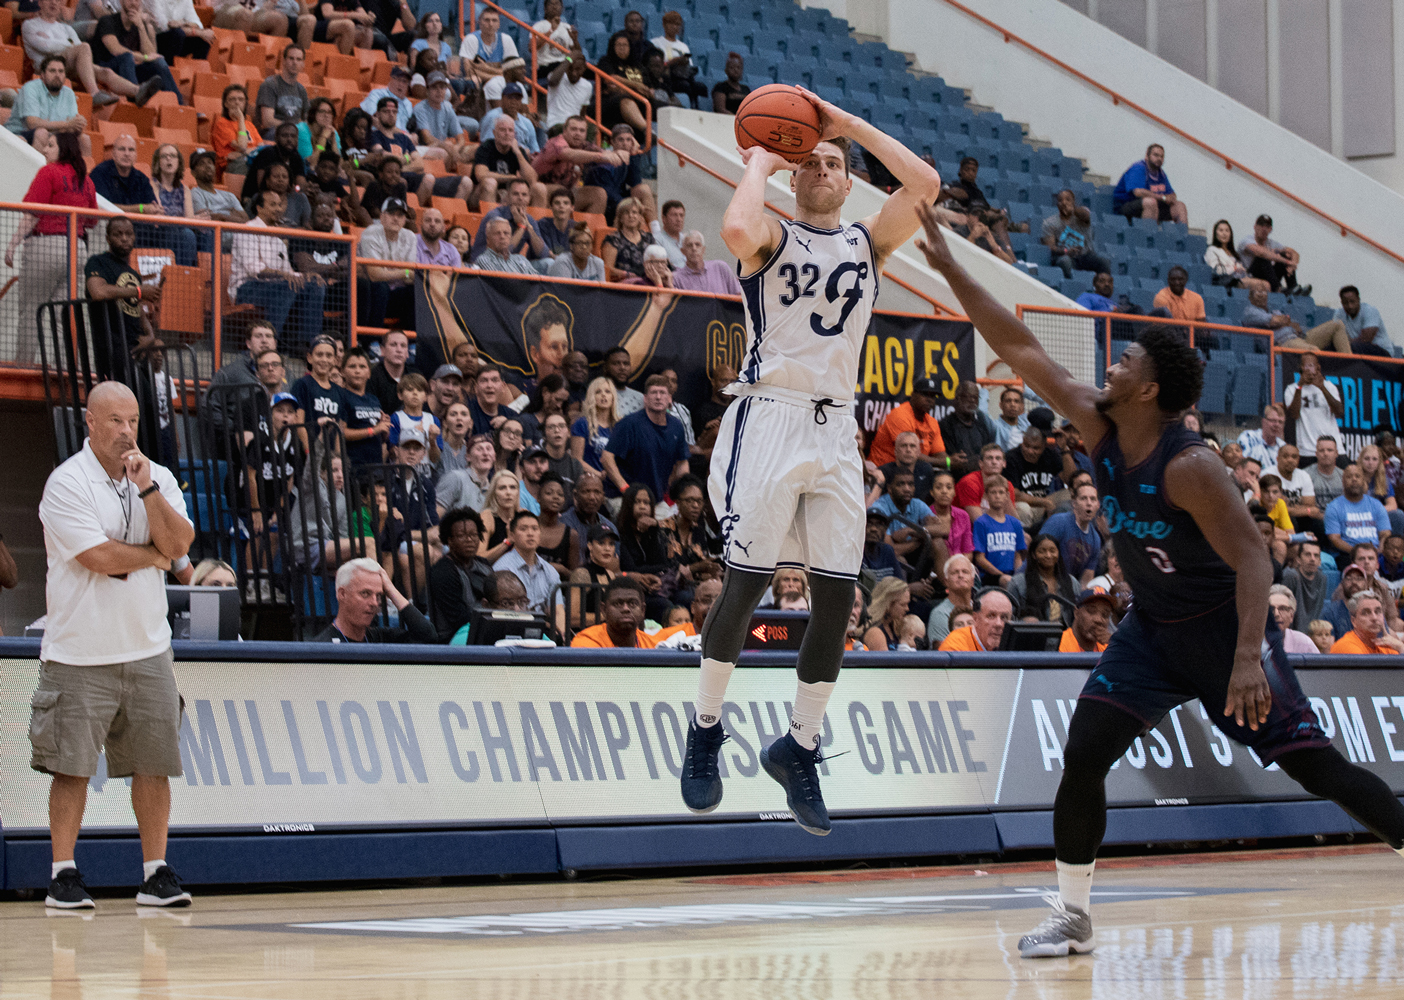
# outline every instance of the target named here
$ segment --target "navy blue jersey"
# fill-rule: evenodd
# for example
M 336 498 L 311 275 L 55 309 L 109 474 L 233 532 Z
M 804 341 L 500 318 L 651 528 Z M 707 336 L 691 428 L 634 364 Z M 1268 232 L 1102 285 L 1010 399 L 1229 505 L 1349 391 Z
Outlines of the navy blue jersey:
M 1113 428 L 1093 452 L 1097 485 L 1102 498 L 1102 512 L 1114 538 L 1115 552 L 1139 613 L 1160 621 L 1175 621 L 1199 615 L 1235 597 L 1236 574 L 1214 550 L 1189 513 L 1173 505 L 1165 494 L 1164 472 L 1170 461 L 1187 447 L 1206 446 L 1198 434 L 1176 424 L 1165 431 L 1147 459 L 1128 469 Z

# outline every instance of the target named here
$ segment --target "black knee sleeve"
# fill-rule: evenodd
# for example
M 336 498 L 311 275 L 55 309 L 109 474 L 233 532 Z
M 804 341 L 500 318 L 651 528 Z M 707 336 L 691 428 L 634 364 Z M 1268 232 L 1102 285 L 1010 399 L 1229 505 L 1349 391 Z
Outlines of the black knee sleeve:
M 736 661 L 743 646 L 753 613 L 771 580 L 771 574 L 737 570 L 729 567 L 724 572 L 723 587 L 707 616 L 701 631 L 702 657 L 729 663 Z
M 1080 699 L 1070 724 L 1068 740 L 1063 753 L 1064 771 L 1054 805 L 1054 835 L 1057 860 L 1072 864 L 1090 864 L 1095 858 L 1105 832 L 1106 820 L 1105 778 L 1112 765 L 1126 750 L 1145 727 L 1141 722 L 1122 710 L 1101 702 Z
M 1386 783 L 1376 775 L 1360 766 L 1349 763 L 1334 747 L 1298 749 L 1282 754 L 1276 761 L 1285 772 L 1311 794 L 1334 801 L 1354 819 L 1396 850 L 1404 846 L 1404 807 Z
M 842 663 L 847 627 L 854 600 L 854 581 L 811 574 L 809 579 L 810 595 L 810 618 L 798 655 L 797 670 L 799 681 L 807 683 L 836 681 Z

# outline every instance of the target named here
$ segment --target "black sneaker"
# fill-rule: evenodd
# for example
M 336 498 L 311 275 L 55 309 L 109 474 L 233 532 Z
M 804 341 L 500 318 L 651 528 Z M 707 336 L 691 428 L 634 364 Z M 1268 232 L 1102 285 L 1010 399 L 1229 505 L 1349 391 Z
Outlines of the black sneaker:
M 132 101 L 138 106 L 143 106 L 157 93 L 163 89 L 165 83 L 158 77 L 153 77 L 142 83 Z
M 51 881 L 45 900 L 45 906 L 63 909 L 95 909 L 95 902 L 88 892 L 84 881 L 77 868 L 67 868 L 62 870 Z
M 721 723 L 705 728 L 698 728 L 695 719 L 689 725 L 686 750 L 681 777 L 681 789 L 684 802 L 689 810 L 696 813 L 705 813 L 716 809 L 722 799 L 723 787 L 718 768 L 718 759 L 721 746 L 728 738 Z
M 163 865 L 149 878 L 143 882 L 136 896 L 136 904 L 146 906 L 181 907 L 190 905 L 192 901 L 191 895 L 183 889 L 176 873 L 167 865 Z
M 831 831 L 831 825 L 818 780 L 817 765 L 823 758 L 819 751 L 803 748 L 788 731 L 786 735 L 761 752 L 760 761 L 766 772 L 786 790 L 788 807 L 796 822 L 806 831 L 817 836 L 825 836 Z

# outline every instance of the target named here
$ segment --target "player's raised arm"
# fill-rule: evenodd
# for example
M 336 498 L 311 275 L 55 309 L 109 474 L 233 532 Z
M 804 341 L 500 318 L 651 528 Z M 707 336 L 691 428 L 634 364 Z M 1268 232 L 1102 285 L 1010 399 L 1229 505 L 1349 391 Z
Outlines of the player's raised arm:
M 1235 658 L 1223 714 L 1254 730 L 1267 721 L 1272 695 L 1261 662 L 1269 592 L 1273 577 L 1270 558 L 1233 478 L 1224 475 L 1221 460 L 1207 448 L 1193 447 L 1180 452 L 1165 468 L 1166 499 L 1189 513 L 1213 549 L 1236 573 L 1236 598 L 1238 630 Z
M 926 203 L 920 203 L 915 210 L 926 232 L 917 245 L 925 254 L 928 265 L 943 276 L 979 332 L 1000 358 L 1056 411 L 1073 422 L 1082 433 L 1089 450 L 1109 431 L 1110 425 L 1095 408 L 1098 392 L 1093 386 L 1077 383 L 1067 370 L 1052 360 L 1029 329 L 979 285 L 952 256 L 933 211 Z
M 728 249 L 741 263 L 743 274 L 751 274 L 763 266 L 781 239 L 782 232 L 779 222 L 766 214 L 765 207 L 767 182 L 770 176 L 781 170 L 794 170 L 794 165 L 777 154 L 758 146 L 739 151 L 746 169 L 724 214 L 721 235 Z

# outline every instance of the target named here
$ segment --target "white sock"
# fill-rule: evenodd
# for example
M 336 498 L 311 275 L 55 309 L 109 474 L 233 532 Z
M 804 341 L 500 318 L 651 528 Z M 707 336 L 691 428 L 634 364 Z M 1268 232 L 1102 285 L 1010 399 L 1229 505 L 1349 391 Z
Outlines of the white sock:
M 1090 900 L 1095 862 L 1083 865 L 1069 864 L 1057 860 L 1056 865 L 1058 879 L 1059 897 L 1065 906 L 1077 908 L 1085 913 L 1090 913 Z
M 699 728 L 708 728 L 719 723 L 726 690 L 730 678 L 735 668 L 735 664 L 703 657 L 701 661 L 698 696 L 695 705 L 695 713 L 696 723 Z
M 76 862 L 71 859 L 65 861 L 53 862 L 51 868 L 51 879 L 56 878 L 61 871 L 67 869 L 76 869 Z
M 796 742 L 808 749 L 817 749 L 822 735 L 823 716 L 837 682 L 817 682 L 809 683 L 801 681 L 797 684 L 796 699 L 792 709 L 790 731 Z
M 163 859 L 143 862 L 143 866 L 144 880 L 152 878 L 158 869 L 166 865 L 166 861 Z

